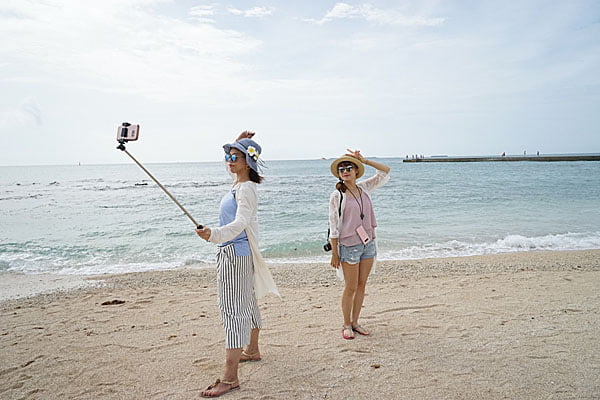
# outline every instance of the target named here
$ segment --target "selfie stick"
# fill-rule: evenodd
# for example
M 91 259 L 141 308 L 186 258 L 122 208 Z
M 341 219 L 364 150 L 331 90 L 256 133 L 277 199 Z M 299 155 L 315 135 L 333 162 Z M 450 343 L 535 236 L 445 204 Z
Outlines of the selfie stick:
M 154 182 L 167 194 L 194 224 L 198 230 L 203 228 L 203 225 L 198 224 L 188 211 L 174 198 L 171 194 L 152 174 L 140 163 L 126 150 L 125 145 L 125 140 L 119 140 L 119 145 L 117 149 L 124 151 Z

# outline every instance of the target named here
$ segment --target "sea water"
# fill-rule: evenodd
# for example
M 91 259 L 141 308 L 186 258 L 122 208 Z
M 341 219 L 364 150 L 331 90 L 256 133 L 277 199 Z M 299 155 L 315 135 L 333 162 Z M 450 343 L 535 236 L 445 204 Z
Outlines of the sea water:
M 377 237 L 380 259 L 409 259 L 487 254 L 518 251 L 600 249 L 600 162 L 489 162 L 467 163 L 403 163 L 401 158 L 377 160 L 392 167 L 390 182 L 372 194 L 378 224 Z M 205 242 L 196 235 L 193 225 L 172 201 L 134 163 L 114 165 L 0 167 L 0 270 L 30 273 L 99 274 L 175 268 L 212 266 L 215 261 L 216 245 Z M 294 262 L 324 262 L 330 258 L 321 248 L 326 241 L 328 200 L 337 180 L 329 172 L 330 160 L 305 160 L 301 161 L 267 161 L 264 184 L 259 185 L 259 204 L 260 248 L 271 265 Z M 231 179 L 222 162 L 199 163 L 151 164 L 145 165 L 200 223 L 210 227 L 217 223 L 220 198 L 231 188 Z M 366 177 L 375 171 L 367 166 Z

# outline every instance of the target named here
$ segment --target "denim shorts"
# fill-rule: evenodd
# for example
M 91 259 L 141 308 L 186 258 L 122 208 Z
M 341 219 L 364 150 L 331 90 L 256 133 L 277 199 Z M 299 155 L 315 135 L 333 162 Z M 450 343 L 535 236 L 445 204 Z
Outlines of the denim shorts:
M 367 245 L 360 244 L 352 246 L 346 246 L 340 245 L 339 248 L 340 262 L 344 262 L 350 264 L 358 264 L 361 260 L 373 258 L 377 255 L 377 252 L 375 244 L 375 240 L 371 240 Z

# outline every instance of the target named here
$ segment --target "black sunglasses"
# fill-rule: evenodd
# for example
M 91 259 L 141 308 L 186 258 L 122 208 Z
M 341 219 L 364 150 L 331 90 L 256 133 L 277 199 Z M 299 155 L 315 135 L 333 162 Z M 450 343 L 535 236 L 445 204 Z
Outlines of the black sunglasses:
M 349 166 L 342 167 L 344 166 L 338 167 L 338 172 L 341 173 L 345 171 L 348 172 L 350 172 L 355 168 L 351 165 L 347 165 Z

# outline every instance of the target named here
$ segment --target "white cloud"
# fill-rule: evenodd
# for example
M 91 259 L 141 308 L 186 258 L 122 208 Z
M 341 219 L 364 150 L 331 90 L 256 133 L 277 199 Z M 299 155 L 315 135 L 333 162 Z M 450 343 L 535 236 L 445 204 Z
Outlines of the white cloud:
M 233 8 L 228 8 L 228 12 L 235 15 L 243 15 L 244 13 L 244 11 L 239 9 Z
M 269 8 L 265 7 L 255 7 L 250 9 L 245 12 L 245 16 L 250 17 L 262 17 L 266 16 L 271 15 L 273 14 L 273 10 Z
M 232 14 L 240 16 L 241 14 L 245 17 L 253 17 L 260 18 L 274 14 L 273 13 L 273 9 L 268 7 L 254 7 L 247 10 L 242 10 L 235 8 L 229 8 L 228 11 Z
M 355 6 L 345 3 L 336 3 L 330 11 L 320 20 L 309 19 L 305 20 L 319 24 L 323 24 L 338 19 L 361 19 L 378 24 L 385 25 L 420 26 L 436 26 L 441 24 L 446 20 L 443 18 L 431 18 L 420 16 L 406 16 L 396 10 L 386 10 L 377 8 L 370 4 L 366 3 L 361 5 Z
M 332 9 L 325 15 L 324 19 L 329 20 L 336 18 L 353 18 L 361 16 L 360 8 L 349 5 L 345 3 L 336 3 Z
M 48 0 L 42 3 L 13 2 L 0 6 L 0 37 L 11 38 L 0 45 L 0 57 L 4 65 L 0 78 L 0 82 L 26 81 L 92 89 L 104 92 L 130 92 L 154 97 L 162 100 L 181 99 L 212 89 L 221 93 L 236 90 L 238 82 L 245 80 L 240 76 L 250 69 L 243 57 L 260 47 L 261 42 L 241 32 L 216 27 L 188 17 L 205 18 L 214 14 L 214 6 L 195 7 L 179 18 L 159 14 L 156 8 L 163 0 L 143 0 L 103 1 L 92 6 L 78 0 Z
M 0 121 L 0 126 L 7 127 L 42 126 L 42 114 L 36 99 L 30 98 L 25 100 L 22 104 L 15 108 L 9 109 L 5 112 Z
M 215 6 L 213 5 L 204 5 L 200 6 L 196 6 L 191 8 L 189 12 L 190 15 L 204 17 L 206 16 L 210 16 L 214 15 L 214 10 Z
M 215 9 L 216 5 L 203 5 L 199 6 L 192 7 L 189 11 L 189 15 L 193 17 L 199 21 L 208 23 L 212 23 L 217 22 L 213 19 L 208 17 L 215 15 Z

